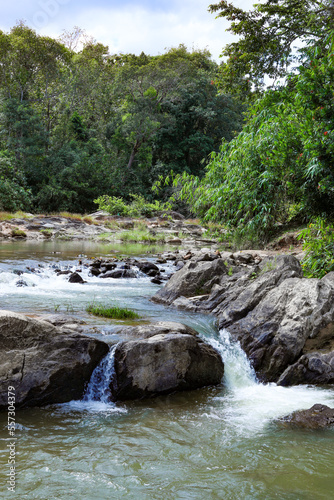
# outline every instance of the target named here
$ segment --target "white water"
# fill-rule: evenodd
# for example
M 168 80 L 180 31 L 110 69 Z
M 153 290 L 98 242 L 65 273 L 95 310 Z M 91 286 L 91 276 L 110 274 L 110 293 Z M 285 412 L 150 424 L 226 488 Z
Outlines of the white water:
M 109 352 L 95 369 L 92 375 L 84 396 L 83 401 L 99 401 L 103 403 L 109 403 L 111 396 L 110 385 L 115 374 L 115 370 L 114 366 L 116 345 L 114 345 Z
M 93 300 L 113 301 L 135 310 L 147 320 L 173 320 L 188 324 L 202 333 L 206 340 L 219 350 L 225 363 L 225 375 L 222 385 L 157 398 L 116 404 L 104 401 L 106 382 L 98 379 L 95 393 L 101 394 L 100 401 L 93 398 L 42 408 L 32 408 L 17 412 L 18 464 L 17 498 L 39 500 L 65 498 L 147 498 L 154 500 L 173 498 L 187 499 L 222 498 L 229 500 L 271 500 L 282 498 L 291 500 L 326 499 L 333 496 L 333 469 L 334 465 L 333 434 L 331 430 L 320 433 L 282 429 L 271 422 L 298 409 L 310 408 L 315 402 L 334 406 L 334 391 L 308 386 L 286 388 L 271 384 L 258 384 L 253 370 L 240 346 L 231 341 L 227 331 L 221 331 L 217 339 L 211 317 L 163 307 L 148 300 L 159 288 L 143 275 L 136 279 L 104 280 L 88 276 L 88 268 L 83 268 L 82 275 L 88 284 L 68 284 L 68 276 L 56 276 L 52 267 L 78 269 L 78 262 L 40 255 L 30 262 L 20 256 L 16 261 L 7 259 L 0 264 L 0 300 L 2 307 L 19 311 L 54 312 L 54 306 L 60 304 L 59 312 L 67 312 L 67 305 L 72 306 L 76 315 L 103 330 L 103 340 L 114 341 L 110 322 L 90 317 L 85 313 L 85 305 Z M 40 273 L 29 274 L 24 266 L 36 267 L 43 261 Z M 27 280 L 28 287 L 18 288 L 14 285 L 19 278 Z M 112 376 L 111 354 L 104 361 L 107 371 Z M 3 470 L 7 463 L 8 455 L 4 450 L 0 456 Z M 0 423 L 5 430 L 7 424 L 7 414 L 3 413 Z M 25 271 L 23 276 L 13 275 L 12 268 Z M 5 437 L 3 451 L 8 445 Z
M 217 405 L 206 417 L 226 420 L 231 425 L 236 427 L 239 433 L 251 437 L 254 432 L 263 430 L 266 425 L 277 418 L 285 416 L 294 411 L 311 407 L 316 403 L 321 403 L 332 407 L 334 403 L 334 395 L 333 390 L 327 390 L 312 386 L 303 385 L 290 387 L 282 387 L 274 383 L 264 384 L 258 382 L 254 371 L 246 355 L 240 346 L 239 342 L 232 341 L 228 331 L 223 329 L 219 334 L 219 339 L 205 339 L 215 348 L 219 351 L 224 362 L 224 385 L 227 389 L 227 393 L 214 399 Z

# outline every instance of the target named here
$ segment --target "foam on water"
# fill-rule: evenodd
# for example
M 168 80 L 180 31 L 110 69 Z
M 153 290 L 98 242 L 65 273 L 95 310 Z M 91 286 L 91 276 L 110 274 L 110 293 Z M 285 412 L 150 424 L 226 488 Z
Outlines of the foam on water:
M 333 391 L 305 385 L 289 387 L 282 387 L 274 383 L 264 384 L 257 382 L 255 373 L 246 355 L 238 342 L 233 342 L 227 330 L 220 330 L 219 340 L 209 339 L 210 344 L 220 352 L 225 365 L 224 384 L 228 390 L 225 394 L 214 398 L 214 405 L 211 412 L 206 414 L 207 417 L 215 419 L 219 418 L 228 421 L 229 425 L 237 429 L 238 433 L 251 436 L 254 431 L 260 431 L 271 421 L 297 410 L 306 409 L 318 403 L 334 406 L 334 395 Z

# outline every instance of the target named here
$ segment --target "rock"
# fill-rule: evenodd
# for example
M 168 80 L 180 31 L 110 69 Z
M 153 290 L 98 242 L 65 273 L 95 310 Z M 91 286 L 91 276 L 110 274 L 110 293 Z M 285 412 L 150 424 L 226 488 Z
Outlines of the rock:
M 287 277 L 298 273 L 299 262 L 293 257 L 282 256 L 277 258 L 278 267 L 267 271 L 254 280 L 242 287 L 237 283 L 225 292 L 225 301 L 213 311 L 219 315 L 219 328 L 227 327 L 230 333 L 240 341 L 242 347 L 250 358 L 260 380 L 289 385 L 297 383 L 333 383 L 333 363 L 334 341 L 333 331 L 326 334 L 324 330 L 334 319 L 334 272 L 320 280 L 295 277 Z
M 146 261 L 134 261 L 135 265 L 139 268 L 141 272 L 150 276 L 154 276 L 159 273 L 159 268 L 154 263 Z M 149 274 L 153 272 L 156 274 Z
M 71 275 L 72 273 L 72 271 L 68 270 L 61 270 L 55 269 L 55 271 L 57 274 L 57 276 L 62 275 Z
M 213 285 L 219 281 L 221 276 L 228 272 L 222 259 L 217 259 L 209 262 L 196 262 L 188 261 L 183 268 L 175 273 L 163 288 L 156 293 L 151 299 L 155 302 L 168 304 L 172 304 L 174 300 L 181 296 L 189 297 L 210 292 Z
M 184 220 L 185 218 L 183 215 L 178 212 L 170 210 L 166 213 L 160 216 L 160 219 L 164 219 L 170 217 L 175 220 Z
M 42 321 L 46 321 L 50 323 L 55 326 L 62 326 L 70 324 L 74 325 L 75 324 L 81 325 L 86 323 L 84 321 L 72 316 L 70 316 L 59 313 L 60 314 L 47 314 L 40 317 L 37 319 L 41 319 Z
M 16 283 L 16 287 L 28 287 L 28 285 L 26 281 L 22 279 L 18 280 Z
M 101 270 L 100 269 L 95 267 L 91 267 L 90 269 L 90 273 L 91 275 L 96 277 L 100 275 L 101 274 Z
M 198 336 L 198 332 L 191 327 L 178 322 L 166 321 L 161 321 L 148 324 L 131 327 L 123 327 L 121 331 L 122 336 L 133 339 L 144 339 L 152 337 L 156 335 L 173 334 L 180 334 Z
M 162 284 L 162 281 L 161 280 L 157 278 L 153 278 L 152 280 L 151 278 L 151 282 L 154 284 L 158 284 L 158 285 Z
M 108 345 L 98 340 L 71 331 L 58 328 L 47 322 L 29 318 L 21 314 L 8 311 L 0 311 L 0 409 L 6 409 L 8 405 L 7 399 L 9 386 L 15 387 L 16 408 L 31 406 L 39 406 L 56 403 L 62 403 L 75 399 L 80 399 L 95 367 L 108 352 Z
M 296 427 L 306 429 L 310 429 L 314 430 L 327 428 L 334 425 L 334 409 L 322 404 L 314 404 L 310 409 L 293 412 L 292 414 L 281 419 L 279 421 L 284 427 L 290 426 L 294 428 Z
M 316 352 L 307 354 L 300 357 L 297 362 L 287 368 L 277 381 L 278 385 L 287 386 L 302 384 L 334 384 L 334 347 L 331 352 L 327 353 Z
M 123 400 L 143 398 L 183 390 L 190 390 L 209 385 L 220 384 L 224 371 L 223 363 L 219 354 L 214 348 L 206 344 L 195 335 L 186 333 L 178 333 L 173 326 L 171 332 L 157 334 L 141 340 L 124 341 L 117 345 L 115 352 L 115 377 L 112 384 L 112 395 L 117 400 Z
M 68 281 L 71 283 L 86 283 L 81 276 L 81 275 L 76 272 L 75 272 L 71 274 Z
M 182 240 L 178 238 L 173 238 L 175 239 L 171 239 L 167 240 L 167 243 L 173 245 L 180 245 L 182 244 Z
M 103 278 L 111 278 L 115 279 L 126 278 L 136 278 L 137 276 L 135 272 L 135 271 L 127 269 L 115 269 L 117 270 L 107 272 L 107 273 L 102 274 L 98 277 Z

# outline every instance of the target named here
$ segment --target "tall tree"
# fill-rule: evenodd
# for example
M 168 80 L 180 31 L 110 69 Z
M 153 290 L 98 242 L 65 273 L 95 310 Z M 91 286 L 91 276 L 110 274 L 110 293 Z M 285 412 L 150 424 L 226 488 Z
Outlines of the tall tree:
M 227 19 L 231 23 L 228 30 L 239 37 L 238 41 L 225 46 L 222 53 L 228 60 L 222 64 L 221 86 L 223 90 L 229 89 L 241 93 L 250 92 L 253 87 L 258 90 L 263 88 L 265 75 L 275 80 L 285 76 L 288 67 L 296 57 L 295 43 L 306 45 L 312 39 L 322 48 L 326 45 L 326 40 L 334 28 L 334 0 L 269 0 L 254 5 L 252 10 L 246 11 L 225 0 L 209 6 L 209 11 Z

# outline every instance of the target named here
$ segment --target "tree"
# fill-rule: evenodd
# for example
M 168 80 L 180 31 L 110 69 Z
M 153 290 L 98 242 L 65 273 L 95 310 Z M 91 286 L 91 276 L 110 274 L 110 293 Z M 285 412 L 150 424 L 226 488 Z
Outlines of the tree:
M 334 124 L 333 84 L 334 80 L 334 37 L 327 41 L 328 49 L 320 54 L 317 45 L 305 51 L 306 62 L 288 76 L 285 84 L 274 90 L 269 90 L 249 108 L 247 123 L 240 134 L 229 143 L 224 141 L 218 153 L 213 153 L 204 178 L 182 176 L 182 197 L 189 202 L 194 212 L 205 219 L 220 221 L 247 238 L 263 242 L 267 241 L 279 224 L 287 222 L 294 216 L 308 220 L 315 216 L 333 217 L 334 207 L 334 148 L 333 144 Z
M 334 26 L 334 0 L 268 0 L 253 6 L 253 10 L 245 11 L 224 0 L 209 6 L 209 11 L 218 13 L 217 17 L 224 17 L 232 23 L 227 30 L 240 37 L 238 41 L 225 46 L 222 55 L 228 59 L 222 64 L 220 84 L 223 90 L 233 90 L 238 93 L 250 93 L 252 89 L 259 90 L 263 88 L 265 75 L 275 80 L 285 76 L 288 67 L 296 58 L 295 43 L 308 44 L 311 40 L 322 49 Z

